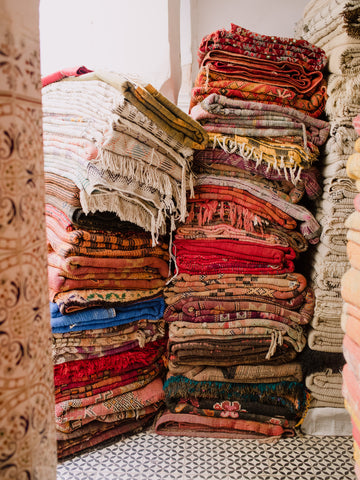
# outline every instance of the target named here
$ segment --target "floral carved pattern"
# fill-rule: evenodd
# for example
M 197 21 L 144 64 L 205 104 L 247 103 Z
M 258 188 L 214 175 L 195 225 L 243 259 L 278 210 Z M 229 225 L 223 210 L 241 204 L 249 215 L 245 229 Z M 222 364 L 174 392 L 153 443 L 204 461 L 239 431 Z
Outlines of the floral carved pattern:
M 16 2 L 14 2 L 14 21 L 9 21 L 0 11 L 0 353 L 0 479 L 55 480 L 57 459 L 54 417 L 53 381 L 47 284 L 45 227 L 44 222 L 44 193 L 42 139 L 42 120 L 39 57 L 39 43 L 37 25 L 34 25 L 34 39 L 28 35 L 30 25 L 26 25 L 26 35 L 16 24 Z M 34 10 L 39 8 L 37 1 L 31 0 Z

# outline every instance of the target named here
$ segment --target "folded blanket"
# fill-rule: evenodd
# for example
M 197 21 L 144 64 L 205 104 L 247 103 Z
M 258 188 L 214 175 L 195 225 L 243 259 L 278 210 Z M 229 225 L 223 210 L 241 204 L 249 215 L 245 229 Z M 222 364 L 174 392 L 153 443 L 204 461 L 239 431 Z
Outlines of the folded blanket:
M 92 72 L 84 66 L 78 66 L 80 67 L 65 68 L 53 73 L 42 77 L 41 82 L 43 87 L 51 83 L 53 83 L 61 80 L 68 77 L 83 75 L 84 74 Z
M 246 180 L 217 175 L 209 175 L 199 174 L 196 182 L 194 198 L 187 200 L 192 203 L 201 200 L 211 200 L 210 194 L 213 194 L 213 200 L 221 200 L 232 201 L 269 220 L 274 223 L 278 223 L 286 228 L 291 229 L 297 224 L 294 220 L 303 221 L 300 225 L 300 229 L 303 235 L 312 243 L 316 243 L 317 238 L 320 233 L 320 226 L 309 210 L 302 206 L 293 204 L 289 202 L 262 186 L 257 186 Z
M 220 409 L 226 410 L 233 402 L 234 412 L 241 409 L 242 404 L 244 404 L 244 409 L 251 411 L 251 404 L 259 403 L 264 406 L 264 410 L 268 406 L 283 406 L 287 411 L 287 418 L 295 418 L 300 419 L 306 410 L 307 406 L 308 397 L 303 383 L 299 382 L 255 383 L 254 384 L 248 383 L 244 384 L 238 383 L 212 382 L 204 381 L 199 382 L 188 379 L 182 376 L 173 376 L 167 378 L 164 384 L 164 389 L 166 402 L 177 402 L 183 399 L 190 399 L 194 398 L 195 402 L 208 399 L 217 399 Z
M 176 414 L 166 411 L 157 421 L 155 427 L 155 432 L 161 435 L 180 436 L 222 438 L 247 439 L 256 439 L 268 437 L 293 436 L 294 434 L 293 429 L 286 429 L 279 425 L 274 425 L 253 421 L 228 418 L 217 418 L 207 417 L 190 414 Z
M 114 290 L 118 289 L 139 290 L 147 290 L 161 287 L 165 287 L 165 279 L 157 278 L 144 279 L 138 278 L 96 278 L 77 278 L 73 279 L 65 277 L 59 269 L 48 266 L 48 281 L 49 287 L 52 292 L 61 292 L 73 290 L 90 289 L 98 288 L 102 290 Z
M 169 375 L 173 376 L 180 375 L 194 381 L 229 382 L 232 383 L 267 383 L 285 381 L 296 381 L 301 382 L 303 377 L 300 363 L 293 362 L 282 365 L 240 365 L 232 367 L 224 367 L 220 368 L 215 366 L 214 367 L 202 366 L 176 366 L 170 361 L 168 365 L 169 371 Z
M 167 255 L 161 256 L 150 256 L 130 257 L 126 258 L 120 257 L 108 257 L 102 256 L 96 257 L 72 255 L 65 258 L 54 252 L 50 251 L 48 255 L 48 265 L 59 269 L 70 274 L 80 275 L 93 274 L 98 275 L 118 274 L 124 272 L 130 272 L 145 271 L 158 272 L 164 278 L 169 277 L 169 265 L 167 259 Z
M 215 94 L 219 94 L 227 96 L 231 98 L 253 101 L 258 101 L 259 103 L 272 104 L 293 108 L 298 110 L 305 115 L 307 115 L 317 118 L 324 112 L 327 97 L 325 80 L 323 80 L 317 85 L 315 90 L 306 94 L 298 94 L 290 88 L 274 86 L 270 84 L 261 82 L 247 80 L 247 81 L 236 79 L 211 71 L 201 69 L 198 74 L 192 92 L 190 104 L 190 110 L 191 112 L 195 105 L 205 100 L 208 95 Z
M 73 331 L 79 331 L 91 329 L 96 329 L 115 326 L 129 323 L 144 319 L 147 320 L 159 320 L 163 315 L 165 307 L 165 303 L 162 297 L 141 301 L 128 305 L 98 308 L 94 308 L 90 310 L 86 309 L 75 313 L 71 313 L 64 315 L 59 306 L 55 303 L 50 303 L 51 323 L 53 333 L 63 333 Z
M 62 432 L 70 432 L 79 428 L 95 420 L 110 422 L 128 418 L 137 418 L 137 416 L 157 411 L 160 407 L 164 397 L 162 386 L 163 384 L 161 379 L 157 378 L 147 385 L 139 389 L 113 398 L 109 402 L 105 398 L 97 403 L 90 406 L 92 407 L 77 407 L 75 401 L 73 407 L 64 412 L 59 405 L 55 405 L 56 414 L 55 418 L 56 428 Z
M 207 321 L 218 321 L 234 319 L 239 317 L 229 317 L 228 315 L 238 312 L 255 312 L 255 317 L 251 313 L 249 317 L 244 313 L 243 318 L 257 318 L 261 318 L 261 313 L 266 314 L 263 318 L 268 318 L 281 321 L 283 317 L 300 324 L 305 324 L 309 322 L 312 316 L 314 307 L 315 300 L 313 291 L 307 287 L 303 302 L 285 302 L 267 297 L 262 298 L 258 296 L 246 298 L 242 297 L 236 297 L 228 298 L 225 296 L 216 300 L 212 297 L 205 297 L 187 296 L 177 300 L 167 307 L 164 313 L 164 317 L 166 321 L 170 321 L 183 320 L 196 322 L 198 317 L 206 315 L 214 315 L 213 320 L 207 319 Z M 272 314 L 280 318 L 273 318 Z
M 326 1 L 312 0 L 306 6 L 304 12 L 304 16 L 298 24 L 296 28 L 297 34 L 308 41 L 317 45 L 326 51 L 328 43 L 334 40 L 345 31 L 350 38 L 360 38 L 360 29 L 358 21 L 360 10 L 357 0 L 332 0 Z
M 345 363 L 344 357 L 342 353 L 337 353 L 321 351 L 317 351 L 313 350 L 307 345 L 297 357 L 296 361 L 300 363 L 301 365 L 304 377 L 308 376 L 314 373 L 324 371 L 329 368 L 335 373 L 341 373 L 343 367 Z
M 308 335 L 308 343 L 309 347 L 313 350 L 338 353 L 342 352 L 343 333 L 340 326 L 340 320 L 339 325 L 335 331 L 329 331 L 329 328 L 324 327 L 324 329 L 320 330 L 310 329 Z
M 359 405 L 360 391 L 359 382 L 357 378 L 346 363 L 343 370 L 343 374 L 342 393 L 344 398 L 346 402 L 346 406 L 350 406 L 350 409 L 354 412 L 354 416 L 360 419 L 360 410 Z
M 326 103 L 325 111 L 330 120 L 331 121 L 339 118 L 351 120 L 359 113 L 359 100 L 360 96 L 359 89 L 359 75 L 355 73 L 356 74 L 349 74 L 345 75 L 339 74 L 330 74 L 328 80 L 328 99 Z
M 305 70 L 301 63 L 296 63 L 286 60 L 282 61 L 265 59 L 254 56 L 249 57 L 245 54 L 218 49 L 208 51 L 204 57 L 201 64 L 200 69 L 206 72 L 212 72 L 223 75 L 223 77 L 233 80 L 237 79 L 246 81 L 248 80 L 269 85 L 288 88 L 298 93 L 306 94 L 314 90 L 321 81 L 323 77 L 322 73 L 318 70 Z
M 222 29 L 216 31 L 204 37 L 199 45 L 198 56 L 199 65 L 201 65 L 205 56 L 209 51 L 216 50 L 221 50 L 233 52 L 251 57 L 269 59 L 275 61 L 286 61 L 301 64 L 306 70 L 320 70 L 325 67 L 326 61 L 325 53 L 319 48 L 304 40 L 297 40 L 293 38 L 278 37 L 263 35 L 252 32 L 232 23 L 230 30 Z
M 220 297 L 222 291 L 226 295 L 235 295 L 237 290 L 239 295 L 243 294 L 246 295 L 250 294 L 266 296 L 279 299 L 294 298 L 306 288 L 307 284 L 306 278 L 302 275 L 296 273 L 273 276 L 261 275 L 257 276 L 243 275 L 232 275 L 228 274 L 220 275 L 192 275 L 183 273 L 176 276 L 165 290 L 164 293 L 165 298 L 182 293 L 189 293 L 194 296 L 208 296 L 214 289 Z
M 124 373 L 112 375 L 111 373 L 103 372 L 97 376 L 85 375 L 81 381 L 75 381 L 55 387 L 55 399 L 56 403 L 77 400 L 80 406 L 81 400 L 91 396 L 95 399 L 97 395 L 104 396 L 108 391 L 110 395 L 120 395 L 135 390 L 144 386 L 151 382 L 155 378 L 164 373 L 164 358 L 160 358 L 148 366 L 143 366 L 137 369 L 133 369 Z
M 219 341 L 219 349 L 222 345 L 226 349 L 227 341 L 231 344 L 237 340 L 240 345 L 242 339 L 247 339 L 250 335 L 253 339 L 271 337 L 272 341 L 264 360 L 269 360 L 275 353 L 278 345 L 282 345 L 286 336 L 288 343 L 292 345 L 295 350 L 299 352 L 305 347 L 306 341 L 302 327 L 296 324 L 291 325 L 266 319 L 245 319 L 232 321 L 207 324 L 199 323 L 175 321 L 170 323 L 169 330 L 169 350 L 172 351 L 174 345 L 181 349 L 181 342 L 210 341 Z
M 57 456 L 60 459 L 73 455 L 95 446 L 103 443 L 111 439 L 121 439 L 126 437 L 126 435 L 139 433 L 151 422 L 153 421 L 154 413 L 148 413 L 136 419 L 124 420 L 108 424 L 96 420 L 72 432 L 78 434 L 72 439 L 71 434 L 67 434 L 57 431 Z
M 221 163 L 234 166 L 261 175 L 272 180 L 288 180 L 297 188 L 305 189 L 308 196 L 312 199 L 319 197 L 322 191 L 320 184 L 320 176 L 319 172 L 315 167 L 303 169 L 300 169 L 300 174 L 291 176 L 291 167 L 289 171 L 285 166 L 275 168 L 273 164 L 268 162 L 259 155 L 252 158 L 251 150 L 244 150 L 243 155 L 235 149 L 236 152 L 226 151 L 222 148 L 218 148 L 212 149 L 208 148 L 202 151 L 195 152 L 194 159 L 195 165 L 198 161 L 210 164 L 215 163 Z
M 220 218 L 216 220 L 216 211 L 214 217 L 205 225 L 199 226 L 197 219 L 200 209 L 197 212 L 191 208 L 186 225 L 181 225 L 177 228 L 175 238 L 180 240 L 183 239 L 193 240 L 200 239 L 230 239 L 242 241 L 252 241 L 259 245 L 269 245 L 274 247 L 279 246 L 293 248 L 296 253 L 305 252 L 308 247 L 308 243 L 300 232 L 287 230 L 280 227 L 268 225 L 260 228 L 254 225 L 255 231 L 238 227 L 235 223 L 235 219 Z M 192 218 L 193 212 L 195 217 Z M 222 214 L 220 209 L 219 214 Z
M 269 265 L 270 273 L 276 273 L 276 268 L 280 268 L 295 258 L 296 254 L 291 248 L 274 248 L 254 245 L 252 242 L 242 242 L 235 240 L 209 239 L 199 240 L 183 240 L 175 239 L 173 247 L 174 253 L 176 256 L 176 261 L 179 272 L 184 273 L 196 274 L 207 273 L 232 273 L 231 268 L 247 264 L 255 266 Z M 198 260 L 194 263 L 195 258 Z
M 325 371 L 312 373 L 305 378 L 305 385 L 310 391 L 312 398 L 314 399 L 317 406 L 337 407 L 335 406 L 343 407 L 342 386 L 342 373 L 335 373 L 330 369 L 326 369 Z
M 93 376 L 93 379 L 97 378 L 102 378 L 101 373 L 116 375 L 152 365 L 157 360 L 162 356 L 165 346 L 165 342 L 163 338 L 155 342 L 149 343 L 142 348 L 134 349 L 130 351 L 114 355 L 88 360 L 79 360 L 72 362 L 68 362 L 60 364 L 54 366 L 54 382 L 55 386 L 65 386 L 69 382 L 82 382 L 86 376 Z
M 237 131 L 232 133 L 244 136 L 264 136 L 299 135 L 304 138 L 304 146 L 306 147 L 308 140 L 316 145 L 320 145 L 324 144 L 329 134 L 330 126 L 327 122 L 317 119 L 305 114 L 300 111 L 293 108 L 276 105 L 230 98 L 223 95 L 211 94 L 204 99 L 201 103 L 193 107 L 191 111 L 191 117 L 203 124 L 205 129 L 208 124 L 221 128 L 228 123 L 230 126 L 233 122 L 238 130 L 243 125 L 248 128 L 251 133 L 241 133 Z M 272 128 L 271 134 L 266 132 L 267 128 Z M 209 52 L 209 56 L 216 52 Z M 290 129 L 293 133 L 286 133 Z M 322 76 L 321 72 L 316 73 Z M 217 130 L 219 133 L 223 130 Z

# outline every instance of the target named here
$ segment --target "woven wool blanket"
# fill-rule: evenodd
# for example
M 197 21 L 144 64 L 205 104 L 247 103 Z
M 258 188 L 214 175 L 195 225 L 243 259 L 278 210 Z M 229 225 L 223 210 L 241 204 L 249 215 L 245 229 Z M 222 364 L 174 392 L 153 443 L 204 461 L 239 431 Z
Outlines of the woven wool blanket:
M 212 190 L 216 193 L 217 192 L 226 194 L 227 189 L 235 195 L 237 193 L 247 192 L 249 199 L 249 210 L 254 205 L 250 202 L 254 197 L 262 202 L 264 212 L 266 206 L 271 206 L 276 208 L 298 221 L 301 221 L 300 229 L 305 238 L 309 239 L 310 243 L 316 243 L 316 235 L 319 235 L 320 226 L 311 212 L 301 205 L 297 205 L 290 202 L 263 186 L 256 186 L 249 180 L 238 178 L 234 178 L 218 175 L 213 175 L 199 174 L 196 180 L 194 202 L 197 198 L 197 194 L 207 193 Z M 289 222 L 282 224 L 284 225 L 291 224 L 290 220 Z M 193 201 L 191 198 L 189 201 Z
M 92 274 L 98 277 L 112 275 L 117 275 L 123 272 L 131 272 L 148 271 L 157 273 L 164 278 L 168 277 L 169 273 L 169 268 L 167 258 L 154 256 L 136 257 L 129 258 L 107 257 L 73 256 L 64 257 L 50 251 L 48 255 L 48 265 L 58 268 L 69 274 L 78 275 L 83 275 Z
M 262 103 L 273 104 L 296 109 L 302 113 L 316 118 L 320 117 L 324 111 L 327 97 L 326 83 L 324 79 L 314 92 L 307 98 L 302 95 L 298 95 L 290 89 L 285 88 L 273 87 L 266 84 L 247 81 L 233 80 L 219 78 L 219 74 L 209 73 L 200 70 L 196 83 L 192 90 L 190 105 L 190 111 L 197 104 L 206 99 L 206 97 L 212 94 L 220 94 L 232 98 L 250 101 L 256 101 Z M 209 82 L 208 77 L 213 77 Z
M 125 390 L 124 393 L 118 393 L 110 388 L 109 390 L 99 394 L 90 394 L 86 397 L 82 398 L 76 398 L 56 403 L 56 417 L 63 417 L 73 413 L 73 412 L 79 408 L 91 408 L 91 406 L 97 406 L 100 404 L 106 404 L 108 399 L 110 404 L 110 399 L 115 399 L 121 395 L 130 394 L 131 390 Z M 148 385 L 148 391 L 155 387 L 155 390 L 158 390 L 160 382 L 162 388 L 162 383 L 160 379 L 156 376 L 152 376 L 149 381 L 148 381 L 142 386 L 140 388 L 144 388 Z M 132 390 L 134 391 L 139 390 L 139 387 Z M 112 412 L 108 412 L 104 415 L 111 413 Z
M 215 418 L 189 414 L 181 414 L 165 411 L 165 413 L 157 419 L 155 426 L 155 430 L 157 434 L 168 436 L 208 437 L 213 438 L 255 439 L 271 437 L 277 438 L 291 436 L 295 435 L 293 430 L 279 425 L 274 425 L 253 421 L 228 418 Z
M 335 373 L 330 369 L 325 370 L 325 371 L 313 373 L 305 378 L 305 384 L 311 394 L 312 399 L 311 400 L 310 406 L 325 407 L 344 407 L 344 402 L 342 394 L 342 373 Z
M 359 242 L 355 242 L 350 240 L 347 243 L 347 254 L 349 261 L 350 265 L 354 268 L 358 270 L 360 270 L 360 247 Z
M 208 52 L 203 59 L 200 68 L 206 72 L 211 72 L 223 75 L 224 78 L 235 80 L 254 81 L 274 86 L 288 88 L 298 93 L 306 94 L 314 90 L 324 77 L 319 70 L 305 70 L 301 63 L 296 63 L 288 61 L 279 61 L 262 58 L 258 58 L 224 50 L 217 49 Z
M 308 243 L 300 232 L 287 230 L 270 226 L 265 226 L 257 231 L 251 231 L 226 223 L 226 218 L 217 220 L 213 219 L 206 225 L 198 226 L 195 217 L 193 221 L 177 228 L 175 238 L 180 239 L 194 239 L 208 238 L 248 240 L 253 241 L 258 244 L 289 247 L 293 248 L 296 253 L 305 252 L 308 247 Z
M 339 317 L 339 324 L 337 329 L 334 328 L 334 331 L 329 331 L 330 329 L 326 327 L 321 330 L 316 330 L 311 328 L 308 333 L 308 345 L 312 350 L 337 353 L 342 353 L 342 345 L 344 333 L 343 332 L 340 325 L 340 315 Z
M 94 398 L 98 395 L 103 395 L 109 392 L 109 396 L 113 394 L 116 396 L 135 390 L 146 385 L 159 375 L 163 375 L 164 371 L 164 359 L 160 358 L 148 366 L 145 366 L 119 374 L 113 374 L 110 372 L 102 372 L 94 376 L 86 375 L 79 381 L 72 381 L 69 379 L 67 384 L 61 385 L 55 387 L 55 403 L 78 400 L 80 406 L 82 399 L 91 396 Z
M 109 399 L 115 396 L 119 396 L 146 386 L 159 376 L 164 374 L 164 361 L 160 359 L 148 367 L 144 367 L 119 375 L 104 374 L 102 378 L 91 378 L 91 376 L 85 376 L 84 381 L 60 386 L 55 388 L 55 400 L 56 404 L 62 404 L 66 411 L 68 403 L 73 404 L 77 403 L 78 406 L 87 406 L 94 402 L 99 398 L 105 398 L 107 394 Z
M 85 378 L 93 376 L 93 379 L 100 378 L 110 374 L 114 376 L 126 373 L 132 370 L 136 370 L 141 368 L 150 366 L 163 355 L 166 344 L 164 339 L 160 339 L 155 342 L 148 343 L 142 348 L 135 349 L 115 355 L 111 355 L 94 359 L 86 360 L 79 360 L 72 362 L 66 362 L 54 366 L 54 383 L 56 387 L 63 386 L 76 382 L 84 382 Z
M 57 454 L 59 459 L 71 456 L 87 449 L 103 443 L 113 438 L 125 438 L 129 434 L 135 434 L 141 432 L 149 423 L 153 421 L 154 415 L 150 413 L 136 419 L 125 420 L 108 424 L 97 421 L 92 422 L 76 431 L 80 434 L 74 438 L 64 438 L 66 434 L 60 437 L 60 432 L 57 432 Z M 89 425 L 94 427 L 90 429 L 85 428 Z
M 198 51 L 198 57 L 199 65 L 201 65 L 205 56 L 209 51 L 216 50 L 223 50 L 237 53 L 251 57 L 269 59 L 273 61 L 288 61 L 294 63 L 299 63 L 305 68 L 309 70 L 320 70 L 325 67 L 326 59 L 324 52 L 319 48 L 304 40 L 297 40 L 294 38 L 290 38 L 262 35 L 248 30 L 235 24 L 231 24 L 230 30 L 222 29 L 216 31 L 204 37 L 201 42 Z
M 322 372 L 327 369 L 331 369 L 335 373 L 341 373 L 343 367 L 345 363 L 344 357 L 342 353 L 338 353 L 318 351 L 313 350 L 307 345 L 297 357 L 295 361 L 300 363 L 302 368 L 303 376 L 305 377 L 317 372 Z
M 240 342 L 250 336 L 254 339 L 257 338 L 266 338 L 270 336 L 272 341 L 264 360 L 269 360 L 275 353 L 278 345 L 282 345 L 286 336 L 287 342 L 292 345 L 295 350 L 299 352 L 305 347 L 306 341 L 304 334 L 303 328 L 297 324 L 288 325 L 267 319 L 243 319 L 234 321 L 206 324 L 200 323 L 175 321 L 170 323 L 169 328 L 169 351 L 173 351 L 173 345 L 177 345 L 177 348 L 181 348 L 181 342 L 212 341 L 219 340 L 219 349 L 223 345 L 226 351 L 226 343 L 236 341 Z
M 249 181 L 254 185 L 259 187 L 263 187 L 292 203 L 298 203 L 304 195 L 304 190 L 303 185 L 299 188 L 293 186 L 290 181 L 282 180 L 270 180 L 265 177 L 240 168 L 222 163 L 208 163 L 200 161 L 197 161 L 193 166 L 193 170 L 196 176 L 201 175 L 210 175 L 221 176 Z
M 232 383 L 267 383 L 285 381 L 294 381 L 301 382 L 303 378 L 302 371 L 300 363 L 294 362 L 282 365 L 239 365 L 232 367 L 222 367 L 224 368 L 201 366 L 176 366 L 170 361 L 168 366 L 169 372 L 169 376 L 173 376 L 180 375 L 194 381 L 229 382 Z
M 242 383 L 212 382 L 204 381 L 198 382 L 182 376 L 169 376 L 164 384 L 165 400 L 170 401 L 193 398 L 198 400 L 215 399 L 220 403 L 219 408 L 223 401 L 236 402 L 240 403 L 239 408 L 244 401 L 245 407 L 247 403 L 258 403 L 265 406 L 280 406 L 284 407 L 296 418 L 300 418 L 306 409 L 307 397 L 303 382 L 292 382 L 250 383 L 240 384 Z
M 56 428 L 63 432 L 70 432 L 96 419 L 105 422 L 112 422 L 128 418 L 136 418 L 140 415 L 157 411 L 160 407 L 163 401 L 164 395 L 162 388 L 163 383 L 161 379 L 157 378 L 149 384 L 134 391 L 117 396 L 107 401 L 106 398 L 91 406 L 77 407 L 75 401 L 72 409 L 64 413 L 60 408 L 59 404 L 55 405 L 55 416 Z
M 274 351 L 275 339 L 275 335 L 268 334 L 262 337 L 258 336 L 253 337 L 249 335 L 237 340 L 235 339 L 222 341 L 218 339 L 202 339 L 172 344 L 169 353 L 169 360 L 176 365 L 199 366 L 197 365 L 206 366 L 231 367 L 241 364 L 246 365 L 268 364 L 275 365 L 291 362 L 299 353 L 294 347 L 294 342 L 287 336 L 282 337 L 282 343 L 277 345 L 273 354 L 269 357 L 269 351 Z
M 360 9 L 357 0 L 313 0 L 306 5 L 303 17 L 298 23 L 296 27 L 296 34 L 308 41 L 317 45 L 327 53 L 327 44 L 345 32 L 349 38 L 360 38 L 360 29 L 358 19 Z
M 320 186 L 320 173 L 315 167 L 303 169 L 300 169 L 300 174 L 296 178 L 285 168 L 280 168 L 279 166 L 275 169 L 272 164 L 268 163 L 262 157 L 256 156 L 252 159 L 249 151 L 243 156 L 234 148 L 234 152 L 226 151 L 222 148 L 216 148 L 212 149 L 208 148 L 202 151 L 195 152 L 194 159 L 194 165 L 198 162 L 204 162 L 209 165 L 213 163 L 220 163 L 233 166 L 239 168 L 261 175 L 271 180 L 284 180 L 289 181 L 294 185 L 295 189 L 305 190 L 310 199 L 315 199 L 320 196 L 322 190 Z
M 152 342 L 165 336 L 165 327 L 163 322 L 157 322 L 152 322 L 153 330 L 138 330 L 132 333 L 119 333 L 111 337 L 111 341 L 107 338 L 100 340 L 94 345 L 81 344 L 81 339 L 79 339 L 79 345 L 60 345 L 53 341 L 53 360 L 54 364 L 64 363 L 64 362 L 101 357 L 121 353 L 139 347 L 144 347 L 146 343 Z M 159 323 L 159 328 L 156 327 Z
M 155 279 L 143 279 L 137 278 L 131 279 L 125 278 L 121 279 L 109 278 L 96 279 L 92 278 L 73 279 L 65 278 L 58 269 L 52 267 L 48 267 L 48 281 L 49 289 L 53 292 L 63 292 L 71 290 L 92 289 L 98 288 L 102 290 L 114 290 L 118 289 L 139 290 L 147 290 L 161 287 L 165 287 L 166 280 L 161 278 Z
M 180 293 L 187 292 L 191 292 L 193 296 L 204 294 L 213 290 L 226 292 L 229 289 L 228 295 L 234 289 L 243 289 L 243 294 L 252 294 L 256 295 L 261 291 L 261 295 L 279 299 L 292 298 L 296 296 L 306 288 L 307 284 L 306 278 L 302 274 L 293 273 L 274 276 L 231 275 L 227 274 L 221 275 L 198 275 L 180 274 L 173 278 L 171 282 L 164 292 L 165 298 Z
M 48 216 L 53 216 L 54 212 L 53 208 L 56 209 L 56 217 L 59 218 L 59 212 L 62 212 L 70 222 L 66 224 L 62 221 L 64 227 L 67 231 L 71 230 L 75 227 L 86 229 L 95 230 L 117 232 L 126 232 L 130 231 L 137 232 L 143 232 L 144 230 L 139 226 L 131 222 L 122 221 L 114 212 L 97 212 L 85 214 L 82 208 L 72 206 L 68 203 L 61 200 L 57 197 L 50 195 L 46 195 L 45 202 L 45 211 Z
M 163 315 L 165 308 L 165 303 L 162 297 L 146 300 L 128 305 L 118 306 L 107 306 L 103 308 L 95 308 L 91 310 L 86 310 L 64 315 L 59 306 L 55 303 L 50 302 L 51 324 L 53 333 L 61 333 L 109 327 L 113 327 L 118 325 L 127 324 L 143 319 L 148 320 L 159 320 Z
M 182 144 L 189 157 L 189 147 L 186 143 L 191 136 L 200 137 L 204 147 L 206 143 L 206 134 L 199 125 L 169 102 L 150 86 L 151 93 L 147 92 L 142 106 L 149 104 L 150 108 L 147 115 L 154 116 L 157 106 L 161 111 L 161 117 L 155 116 L 156 131 L 162 128 L 168 132 L 159 139 L 154 134 L 153 122 L 138 126 L 134 117 L 127 123 L 126 129 L 131 129 L 134 138 L 146 128 L 151 129 L 146 136 L 162 148 L 163 152 L 157 152 L 153 145 L 143 145 L 135 138 L 126 143 L 123 134 L 118 132 L 111 138 L 118 115 L 114 113 L 116 107 L 128 102 L 122 93 L 123 86 L 131 89 L 133 84 L 115 75 L 103 73 L 98 75 L 93 73 L 73 79 L 52 84 L 44 88 L 44 131 L 49 133 L 50 151 L 53 155 L 65 150 L 72 158 L 82 153 L 89 156 L 89 152 L 81 148 L 81 141 L 62 142 L 59 133 L 65 136 L 82 138 L 83 142 L 92 143 L 97 149 L 97 155 L 91 154 L 92 163 L 83 165 L 91 179 L 92 191 L 81 192 L 81 205 L 86 213 L 100 211 L 115 211 L 123 220 L 130 221 L 136 217 L 138 223 L 152 232 L 155 243 L 159 231 L 165 231 L 164 214 L 185 217 L 185 191 L 189 171 L 186 158 L 174 152 L 173 148 Z M 106 170 L 111 153 L 102 145 L 105 131 L 109 132 L 106 142 L 119 147 L 126 144 L 128 153 L 117 158 L 112 153 L 112 162 L 118 163 L 117 170 L 111 174 Z M 160 165 L 168 165 L 173 162 L 180 172 L 173 172 L 179 179 L 180 189 L 171 177 L 161 172 L 154 176 L 153 160 Z M 114 190 L 115 183 L 126 195 L 118 193 L 117 197 L 104 194 L 109 190 Z M 80 117 L 83 124 L 79 129 L 71 120 L 71 114 Z M 160 197 L 156 200 L 155 187 L 159 189 L 160 195 L 167 195 L 159 203 Z M 94 191 L 100 187 L 102 194 L 94 196 Z M 78 185 L 81 191 L 86 186 L 78 181 Z M 154 204 L 157 213 L 150 208 L 149 202 Z M 123 115 L 132 116 L 128 108 Z M 168 161 L 164 155 L 164 151 L 170 155 Z M 164 143 L 165 139 L 171 144 L 171 148 Z M 176 140 L 168 140 L 172 135 Z M 150 224 L 146 217 L 151 217 Z M 128 186 L 130 177 L 132 185 Z M 165 119 L 167 112 L 170 118 Z M 55 112 L 57 116 L 49 116 Z M 150 186 L 154 191 L 150 193 Z M 81 82 L 75 81 L 81 78 Z M 102 163 L 104 156 L 106 161 Z M 94 175 L 95 166 L 97 170 Z
M 330 121 L 339 117 L 346 118 L 352 120 L 357 115 L 359 110 L 360 92 L 359 88 L 360 84 L 359 75 L 357 74 L 346 75 L 338 74 L 330 74 L 328 82 L 328 99 L 326 103 L 325 111 L 330 120 Z
M 225 135 L 209 132 L 209 146 L 213 148 L 222 148 L 227 154 L 234 153 L 247 160 L 254 160 L 257 166 L 263 162 L 271 167 L 276 171 L 282 171 L 286 180 L 291 180 L 295 185 L 300 178 L 302 169 L 309 168 L 318 156 L 318 152 L 317 147 L 314 153 L 307 149 L 307 151 L 301 146 L 290 142 L 283 143 L 265 138 L 247 137 L 235 135 Z
M 189 414 L 207 417 L 218 418 L 229 418 L 252 422 L 259 422 L 266 424 L 279 425 L 286 428 L 290 428 L 295 427 L 297 420 L 290 418 L 286 418 L 286 416 L 291 417 L 284 407 L 258 405 L 254 402 L 230 402 L 226 400 L 221 402 L 216 399 L 194 399 L 192 398 L 188 400 L 182 399 L 178 401 L 170 399 L 166 399 L 166 406 L 171 413 L 184 415 Z
M 292 108 L 252 101 L 246 101 L 227 97 L 223 95 L 212 94 L 206 97 L 200 104 L 195 106 L 191 111 L 191 116 L 205 126 L 208 124 L 220 124 L 228 122 L 230 124 L 236 121 L 236 128 L 241 127 L 240 125 L 249 123 L 249 127 L 253 127 L 252 134 L 243 134 L 236 132 L 232 132 L 239 135 L 248 136 L 264 136 L 281 135 L 289 135 L 286 131 L 289 128 L 295 131 L 291 135 L 297 135 L 303 137 L 305 147 L 308 140 L 316 145 L 322 145 L 326 142 L 330 129 L 329 123 L 304 114 L 300 111 Z M 263 128 L 274 127 L 274 133 L 270 135 L 263 132 Z M 255 126 L 257 131 L 253 131 Z
M 217 314 L 221 315 L 241 311 L 250 311 L 272 313 L 279 316 L 288 318 L 300 324 L 307 324 L 312 317 L 315 301 L 314 292 L 308 287 L 301 295 L 302 301 L 300 296 L 290 301 L 276 300 L 266 297 L 261 298 L 252 296 L 248 298 L 243 297 L 236 297 L 228 298 L 225 296 L 216 300 L 212 297 L 207 297 L 185 296 L 170 304 L 164 313 L 164 318 L 169 321 L 179 320 L 172 314 L 182 313 L 190 316 L 190 318 L 205 314 Z M 226 318 L 221 316 L 220 321 Z

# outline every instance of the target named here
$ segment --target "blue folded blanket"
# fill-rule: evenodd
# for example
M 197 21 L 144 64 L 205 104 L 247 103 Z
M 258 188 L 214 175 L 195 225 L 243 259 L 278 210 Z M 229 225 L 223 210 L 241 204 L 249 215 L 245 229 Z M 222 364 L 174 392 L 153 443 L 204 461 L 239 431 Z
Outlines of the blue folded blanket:
M 153 299 L 137 302 L 123 307 L 111 308 L 97 308 L 82 310 L 75 313 L 63 315 L 60 311 L 56 303 L 50 302 L 51 323 L 52 333 L 62 333 L 92 329 L 97 329 L 121 325 L 144 319 L 155 320 L 162 318 L 166 305 L 164 299 L 160 298 Z

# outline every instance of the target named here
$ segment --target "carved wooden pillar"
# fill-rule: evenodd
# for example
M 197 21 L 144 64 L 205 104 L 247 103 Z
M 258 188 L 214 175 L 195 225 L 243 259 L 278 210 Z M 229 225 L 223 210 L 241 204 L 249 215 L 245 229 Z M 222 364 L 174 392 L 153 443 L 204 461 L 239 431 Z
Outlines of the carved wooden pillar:
M 0 479 L 24 479 L 51 480 L 56 478 L 56 446 L 54 421 L 53 370 L 51 355 L 51 334 L 49 317 L 46 267 L 47 261 L 44 214 L 44 184 L 42 142 L 42 120 L 39 53 L 38 0 L 0 0 Z

